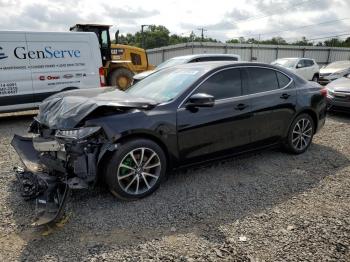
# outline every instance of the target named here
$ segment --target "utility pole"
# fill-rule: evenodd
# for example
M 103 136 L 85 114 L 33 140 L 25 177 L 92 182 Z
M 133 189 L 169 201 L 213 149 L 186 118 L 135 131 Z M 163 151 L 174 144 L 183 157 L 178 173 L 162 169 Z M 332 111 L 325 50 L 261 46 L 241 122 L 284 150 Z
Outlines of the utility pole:
M 141 25 L 141 46 L 143 49 L 145 45 L 144 40 L 144 27 L 147 27 L 151 25 Z
M 207 31 L 207 29 L 203 28 L 198 28 L 197 30 L 201 31 L 201 42 L 205 41 L 204 40 L 204 31 Z
M 258 61 L 259 57 L 260 42 L 261 40 L 261 34 L 259 34 L 258 41 L 257 55 L 257 57 L 256 61 Z

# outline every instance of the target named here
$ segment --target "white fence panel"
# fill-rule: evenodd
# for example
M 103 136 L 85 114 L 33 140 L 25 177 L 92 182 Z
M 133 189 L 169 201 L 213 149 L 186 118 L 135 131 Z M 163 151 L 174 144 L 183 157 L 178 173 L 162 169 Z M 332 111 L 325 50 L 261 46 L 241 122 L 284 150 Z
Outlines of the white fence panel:
M 325 64 L 333 61 L 346 60 L 350 60 L 350 48 L 334 48 L 326 47 L 304 46 L 287 46 L 265 45 L 239 44 L 206 43 L 201 43 L 195 42 L 193 43 L 188 43 L 147 50 L 149 60 L 151 64 L 157 65 L 164 61 L 173 57 L 194 54 L 208 53 L 233 54 L 237 54 L 241 56 L 242 60 L 247 61 L 256 61 L 269 63 L 277 58 L 290 57 L 306 57 L 315 59 L 320 64 Z

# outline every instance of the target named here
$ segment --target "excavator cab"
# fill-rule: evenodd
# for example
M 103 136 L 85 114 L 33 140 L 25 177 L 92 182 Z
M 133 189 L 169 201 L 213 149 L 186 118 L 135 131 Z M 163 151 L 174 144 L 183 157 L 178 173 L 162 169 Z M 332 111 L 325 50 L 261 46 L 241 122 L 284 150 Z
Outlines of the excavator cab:
M 90 24 L 76 24 L 70 28 L 70 31 L 81 32 L 94 32 L 97 36 L 99 41 L 103 66 L 103 73 L 107 81 L 107 85 L 115 86 L 122 90 L 126 90 L 133 83 L 133 75 L 149 70 L 154 69 L 154 66 L 149 64 L 147 54 L 144 49 L 132 46 L 120 44 L 118 42 L 118 37 L 119 31 L 116 32 L 115 39 L 115 43 L 111 43 L 109 30 L 111 26 L 110 25 Z
M 97 35 L 100 46 L 102 61 L 103 59 L 103 66 L 106 66 L 106 63 L 111 60 L 111 42 L 110 35 L 109 31 L 110 25 L 90 24 L 76 24 L 70 28 L 70 31 L 81 32 L 93 32 Z

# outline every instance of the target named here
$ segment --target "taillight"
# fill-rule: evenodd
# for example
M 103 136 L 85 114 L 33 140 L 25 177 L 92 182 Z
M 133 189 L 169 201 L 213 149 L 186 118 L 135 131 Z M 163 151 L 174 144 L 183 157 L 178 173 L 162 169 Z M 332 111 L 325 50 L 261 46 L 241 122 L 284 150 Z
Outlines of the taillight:
M 320 91 L 321 95 L 325 97 L 327 97 L 327 92 L 328 94 L 327 88 L 322 88 Z
M 102 87 L 104 87 L 106 85 L 105 80 L 104 69 L 105 68 L 101 67 L 99 69 L 100 85 Z

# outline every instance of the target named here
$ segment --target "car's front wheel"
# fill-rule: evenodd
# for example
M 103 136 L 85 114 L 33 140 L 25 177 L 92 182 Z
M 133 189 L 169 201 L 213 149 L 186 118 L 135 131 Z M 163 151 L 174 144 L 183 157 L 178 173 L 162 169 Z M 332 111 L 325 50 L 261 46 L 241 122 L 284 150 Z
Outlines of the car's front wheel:
M 134 139 L 121 144 L 120 145 L 112 157 L 108 164 L 106 172 L 106 182 L 112 194 L 121 199 L 126 200 L 132 200 L 144 197 L 154 192 L 159 186 L 166 172 L 166 157 L 161 147 L 153 141 L 144 139 Z
M 307 114 L 299 114 L 293 122 L 290 127 L 286 143 L 286 149 L 290 152 L 295 154 L 299 154 L 305 152 L 311 144 L 313 137 L 315 128 L 314 124 L 315 125 L 313 120 L 311 116 Z

